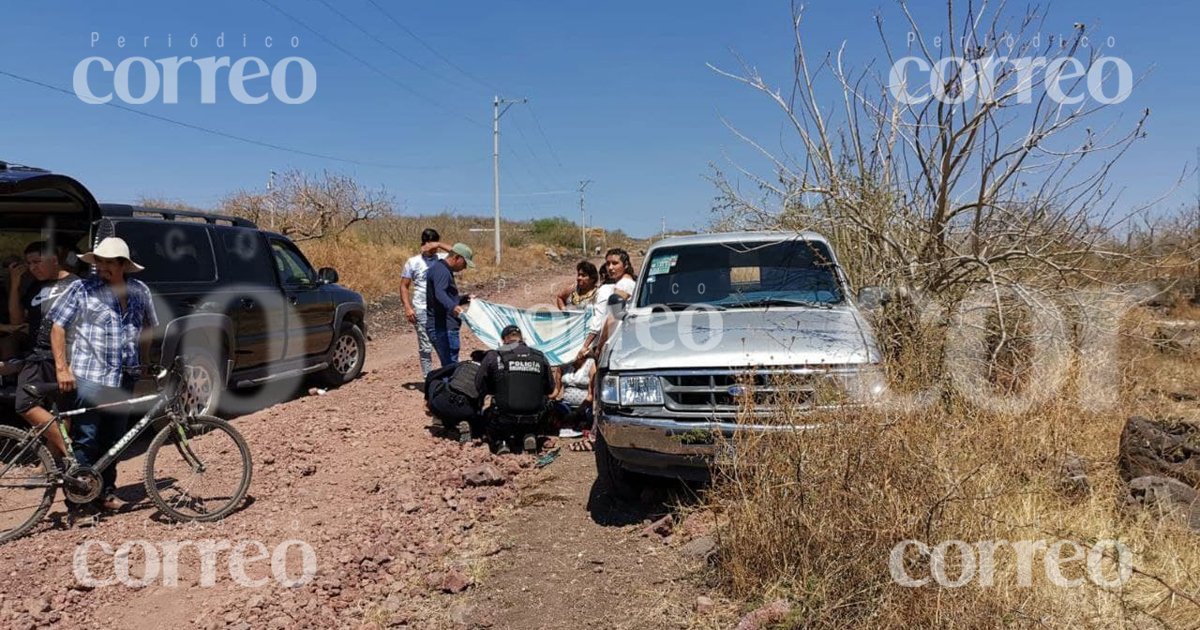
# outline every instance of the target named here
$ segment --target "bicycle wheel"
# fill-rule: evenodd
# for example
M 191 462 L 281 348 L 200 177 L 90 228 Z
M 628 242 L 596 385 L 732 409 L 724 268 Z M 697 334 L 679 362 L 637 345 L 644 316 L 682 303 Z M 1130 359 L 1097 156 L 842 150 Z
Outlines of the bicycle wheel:
M 180 522 L 206 522 L 218 520 L 235 510 L 247 494 L 251 479 L 251 455 L 243 437 L 226 421 L 211 416 L 198 416 L 179 423 L 170 423 L 155 436 L 147 451 L 145 469 L 145 489 L 153 504 L 166 516 Z
M 56 489 L 54 472 L 56 468 L 49 450 L 42 443 L 21 452 L 21 446 L 27 438 L 27 432 L 9 426 L 0 426 L 0 472 L 0 503 L 0 543 L 8 542 L 25 534 L 43 518 L 54 501 Z

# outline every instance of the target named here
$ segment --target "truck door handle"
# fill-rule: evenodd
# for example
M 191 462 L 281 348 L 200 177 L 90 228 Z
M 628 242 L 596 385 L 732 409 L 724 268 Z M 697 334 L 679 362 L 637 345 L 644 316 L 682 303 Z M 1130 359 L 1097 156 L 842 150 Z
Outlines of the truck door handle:
M 251 310 L 255 307 L 255 303 L 253 300 L 246 298 L 240 299 L 240 305 L 243 310 Z
M 198 298 L 185 298 L 180 303 L 183 308 L 190 309 L 196 309 L 199 303 Z
M 295 296 L 288 296 L 288 300 L 290 304 L 295 305 L 298 303 L 298 298 Z

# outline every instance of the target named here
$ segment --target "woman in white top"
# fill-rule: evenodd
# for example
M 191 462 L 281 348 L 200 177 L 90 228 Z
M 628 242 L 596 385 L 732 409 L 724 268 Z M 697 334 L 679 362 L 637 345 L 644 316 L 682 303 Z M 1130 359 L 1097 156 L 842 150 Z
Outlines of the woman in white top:
M 592 315 L 589 320 L 590 331 L 579 357 L 586 355 L 597 356 L 607 337 L 609 326 L 612 320 L 609 302 L 614 295 L 621 300 L 627 300 L 632 294 L 636 285 L 636 276 L 627 252 L 619 247 L 608 250 L 605 262 L 606 282 L 597 289 L 592 306 Z

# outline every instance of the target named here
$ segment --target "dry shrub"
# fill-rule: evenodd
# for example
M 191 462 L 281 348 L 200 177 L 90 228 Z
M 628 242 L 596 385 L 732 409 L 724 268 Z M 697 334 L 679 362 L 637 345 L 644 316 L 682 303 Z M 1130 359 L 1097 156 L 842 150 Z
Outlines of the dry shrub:
M 816 424 L 820 429 L 737 435 L 729 446 L 739 455 L 718 460 L 708 501 L 721 517 L 716 575 L 734 598 L 754 600 L 789 599 L 796 606 L 788 627 L 955 628 L 1024 627 L 1193 627 L 1200 616 L 1200 536 L 1143 516 L 1130 516 L 1118 508 L 1124 490 L 1115 463 L 1120 433 L 1128 413 L 1163 411 L 1130 393 L 1147 391 L 1129 386 L 1171 363 L 1132 333 L 1125 338 L 1122 406 L 1099 413 L 1086 413 L 1064 395 L 1020 414 L 983 412 L 956 395 L 938 396 L 922 409 L 887 408 L 808 412 L 795 400 L 778 400 L 770 421 L 781 425 Z M 1017 554 L 1011 546 L 996 548 L 993 586 L 984 586 L 978 571 L 972 581 L 952 589 L 932 581 L 921 587 L 902 587 L 889 572 L 889 557 L 896 544 L 910 539 L 933 546 L 946 541 L 1076 541 L 1085 549 L 1102 540 L 1118 540 L 1132 550 L 1135 572 L 1126 584 L 1109 590 L 1087 580 L 1085 560 L 1061 563 L 1066 579 L 1084 577 L 1084 584 L 1069 589 L 1052 583 L 1044 568 L 1044 551 L 1033 554 L 1030 585 L 1019 585 Z M 1065 482 L 1061 470 L 1072 453 L 1087 460 L 1090 489 L 1081 492 Z M 904 555 L 906 570 L 915 580 L 930 576 L 929 556 L 910 545 Z M 961 576 L 958 549 L 950 546 L 945 573 L 951 581 Z M 1118 573 L 1111 557 L 1102 562 L 1104 579 L 1115 579 Z M 1074 547 L 1067 545 L 1061 557 L 1071 559 Z M 1194 368 L 1188 386 L 1198 386 Z

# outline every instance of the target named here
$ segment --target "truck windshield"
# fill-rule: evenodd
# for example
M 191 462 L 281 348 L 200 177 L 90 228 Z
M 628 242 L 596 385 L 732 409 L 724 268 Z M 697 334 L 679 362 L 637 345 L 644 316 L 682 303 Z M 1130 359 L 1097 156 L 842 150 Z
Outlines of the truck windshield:
M 664 305 L 675 311 L 697 303 L 728 309 L 774 306 L 827 306 L 844 301 L 843 292 L 830 251 L 824 243 L 805 240 L 720 243 L 661 248 L 652 251 L 638 290 L 637 306 Z

